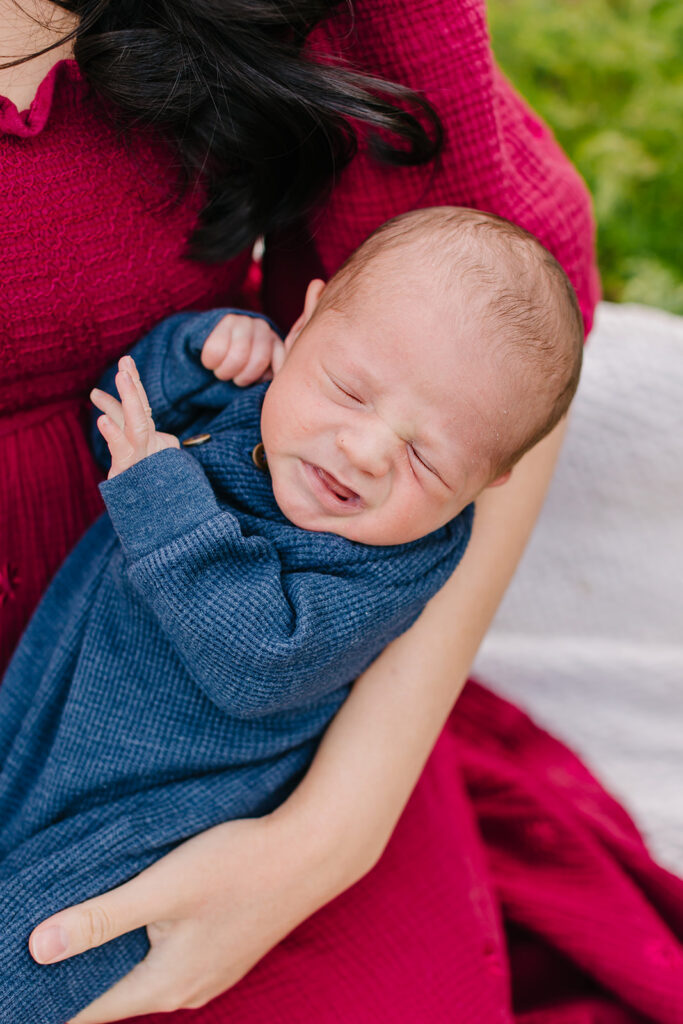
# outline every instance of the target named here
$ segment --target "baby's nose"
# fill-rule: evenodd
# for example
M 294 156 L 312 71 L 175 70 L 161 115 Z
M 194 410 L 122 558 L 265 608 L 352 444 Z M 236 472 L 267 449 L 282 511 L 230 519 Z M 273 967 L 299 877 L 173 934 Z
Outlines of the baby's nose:
M 392 446 L 386 430 L 371 430 L 357 431 L 341 430 L 338 436 L 337 443 L 351 464 L 361 471 L 377 477 L 385 475 L 390 469 L 392 458 Z

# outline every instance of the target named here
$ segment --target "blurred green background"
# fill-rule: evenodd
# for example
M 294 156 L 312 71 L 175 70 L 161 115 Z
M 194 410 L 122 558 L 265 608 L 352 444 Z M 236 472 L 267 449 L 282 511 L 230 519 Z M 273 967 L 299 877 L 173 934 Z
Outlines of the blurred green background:
M 683 0 L 488 0 L 489 20 L 494 46 L 501 67 L 526 99 L 548 121 L 560 142 L 587 181 L 594 198 L 598 227 L 598 241 L 604 296 L 608 300 L 643 302 L 683 314 Z

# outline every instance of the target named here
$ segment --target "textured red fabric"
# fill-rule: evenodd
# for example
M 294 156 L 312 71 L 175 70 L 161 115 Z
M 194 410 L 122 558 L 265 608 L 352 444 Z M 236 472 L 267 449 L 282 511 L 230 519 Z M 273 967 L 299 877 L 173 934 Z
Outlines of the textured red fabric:
M 291 934 L 236 987 L 201 1010 L 178 1014 L 173 1018 L 188 1024 L 338 1024 L 504 1024 L 637 1024 L 644 1021 L 679 1024 L 683 1021 L 683 883 L 653 864 L 631 820 L 566 748 L 535 726 L 523 713 L 471 680 L 443 732 L 383 858 L 373 872 Z M 166 1015 L 139 1017 L 144 1024 L 166 1024 Z
M 0 308 L 0 667 L 2 671 L 29 616 L 58 565 L 102 507 L 96 485 L 100 478 L 86 442 L 87 393 L 107 366 L 161 318 L 179 310 L 232 303 L 249 262 L 248 256 L 223 267 L 206 267 L 183 258 L 183 247 L 196 218 L 199 196 L 176 202 L 177 178 L 169 152 L 156 140 L 138 136 L 126 141 L 118 138 L 103 109 L 95 102 L 73 62 L 61 62 L 45 78 L 29 111 L 20 113 L 6 100 L 0 106 L 0 267 L 4 296 Z
M 310 48 L 327 60 L 331 55 L 360 69 L 408 85 L 427 96 L 439 113 L 445 128 L 445 147 L 437 167 L 388 169 L 370 160 L 363 144 L 359 155 L 341 175 L 331 197 L 309 224 L 322 271 L 329 275 L 380 222 L 412 208 L 446 204 L 472 206 L 502 215 L 531 231 L 558 259 L 574 284 L 588 332 L 600 289 L 594 258 L 594 223 L 585 185 L 557 145 L 549 129 L 522 101 L 496 67 L 490 47 L 483 0 L 356 0 L 354 23 L 341 16 L 315 31 Z M 290 322 L 297 316 L 301 278 L 309 276 L 316 263 L 301 258 L 301 238 L 282 243 L 286 259 L 281 260 L 269 296 L 270 306 L 279 319 Z
M 519 711 L 470 682 L 437 745 L 383 859 L 370 875 L 299 928 L 232 990 L 202 1010 L 141 1018 L 148 1024 L 260 1024 L 416 1022 L 471 1024 L 623 1024 L 646 1020 L 683 1024 L 682 884 L 653 864 L 629 819 L 566 749 L 538 730 Z M 0 656 L 5 659 L 56 566 L 99 510 L 98 477 L 84 438 L 86 395 L 102 368 L 166 313 L 234 301 L 248 268 L 248 258 L 210 269 L 184 260 L 181 250 L 196 215 L 198 196 L 174 202 L 175 170 L 167 149 L 151 137 L 120 141 L 72 62 L 64 62 L 45 79 L 29 113 L 0 101 L 1 267 L 5 284 L 0 343 Z M 358 0 L 354 27 L 343 16 L 317 31 L 311 45 L 321 56 L 338 55 L 363 69 L 424 90 L 436 105 L 447 128 L 447 148 L 437 169 L 380 170 L 363 149 L 306 229 L 283 239 L 266 266 L 266 304 L 284 321 L 298 312 L 303 287 L 312 269 L 331 272 L 365 234 L 388 216 L 420 204 L 461 203 L 502 213 L 533 231 L 564 264 L 577 290 L 587 326 L 597 297 L 592 218 L 586 192 L 545 128 L 512 91 L 492 63 L 481 0 Z
M 314 43 L 327 51 L 334 48 L 362 69 L 370 68 L 384 78 L 405 82 L 427 96 L 438 111 L 446 128 L 446 144 L 437 173 L 430 168 L 387 171 L 367 159 L 356 160 L 347 168 L 316 226 L 316 241 L 328 273 L 379 223 L 403 209 L 446 203 L 478 207 L 514 220 L 537 236 L 564 266 L 577 291 L 588 329 L 599 290 L 593 256 L 594 230 L 585 186 L 555 143 L 549 130 L 512 90 L 494 63 L 486 28 L 484 4 L 479 0 L 413 0 L 408 6 L 400 0 L 378 4 L 367 0 L 357 3 L 352 47 L 335 22 L 329 25 Z

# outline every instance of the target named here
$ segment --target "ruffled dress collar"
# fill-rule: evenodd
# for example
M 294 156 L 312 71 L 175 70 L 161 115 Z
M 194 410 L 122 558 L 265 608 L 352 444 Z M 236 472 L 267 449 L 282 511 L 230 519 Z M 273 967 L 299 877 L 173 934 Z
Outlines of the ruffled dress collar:
M 79 99 L 85 90 L 86 84 L 77 62 L 72 59 L 64 59 L 56 63 L 48 72 L 38 87 L 36 94 L 28 109 L 20 111 L 10 99 L 0 96 L 0 133 L 25 138 L 36 136 L 44 129 L 57 96 L 60 103 Z

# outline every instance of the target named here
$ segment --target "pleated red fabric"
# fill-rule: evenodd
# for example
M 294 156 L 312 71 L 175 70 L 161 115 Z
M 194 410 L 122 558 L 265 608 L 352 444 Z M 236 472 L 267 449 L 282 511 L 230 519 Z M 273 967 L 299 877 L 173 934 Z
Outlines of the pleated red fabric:
M 680 882 L 652 863 L 632 823 L 573 756 L 513 707 L 470 682 L 437 745 L 384 856 L 372 873 L 297 929 L 236 987 L 201 1010 L 144 1017 L 145 1024 L 275 1024 L 411 1022 L 475 1024 L 622 1024 L 643 1021 L 683 1024 L 683 896 Z M 174 311 L 234 303 L 249 268 L 249 256 L 215 268 L 192 263 L 182 255 L 201 197 L 177 200 L 174 161 L 160 140 L 140 135 L 121 143 L 74 62 L 62 62 L 46 77 L 29 112 L 0 100 L 0 269 L 4 284 L 0 337 L 0 665 L 10 656 L 25 622 L 60 561 L 100 510 L 98 476 L 86 442 L 87 394 L 104 368 L 155 322 Z M 447 147 L 437 168 L 389 170 L 373 165 L 364 147 L 305 230 L 280 241 L 266 265 L 266 307 L 285 324 L 297 314 L 309 270 L 332 272 L 364 235 L 387 217 L 420 204 L 459 203 L 496 211 L 533 231 L 565 266 L 577 291 L 587 327 L 598 295 L 592 216 L 586 191 L 545 127 L 514 93 L 492 62 L 482 0 L 357 0 L 354 26 L 342 15 L 317 31 L 310 45 L 325 60 L 331 55 L 426 92 L 445 120 Z

